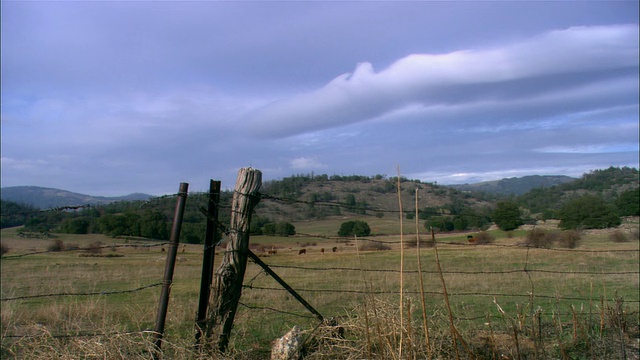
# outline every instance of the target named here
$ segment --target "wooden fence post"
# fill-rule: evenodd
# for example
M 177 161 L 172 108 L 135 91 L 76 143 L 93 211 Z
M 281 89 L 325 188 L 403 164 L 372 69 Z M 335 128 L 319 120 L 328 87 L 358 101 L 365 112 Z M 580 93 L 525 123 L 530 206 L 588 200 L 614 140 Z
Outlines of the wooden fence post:
M 261 186 L 261 171 L 250 168 L 243 168 L 239 171 L 233 196 L 229 234 L 228 233 L 229 242 L 220 265 L 215 274 L 215 292 L 210 310 L 206 335 L 210 339 L 213 332 L 218 333 L 217 346 L 219 351 L 224 352 L 227 347 L 234 319 L 241 293 L 248 255 L 249 231 L 252 211 L 259 201 L 258 191 Z
M 155 341 L 156 351 L 154 354 L 154 359 L 158 358 L 161 347 L 170 293 L 177 252 L 179 244 L 179 239 L 188 191 L 188 183 L 181 183 L 178 194 L 178 199 L 176 205 L 170 238 L 170 242 L 165 269 L 163 284 L 155 326 L 155 331 L 156 343 Z

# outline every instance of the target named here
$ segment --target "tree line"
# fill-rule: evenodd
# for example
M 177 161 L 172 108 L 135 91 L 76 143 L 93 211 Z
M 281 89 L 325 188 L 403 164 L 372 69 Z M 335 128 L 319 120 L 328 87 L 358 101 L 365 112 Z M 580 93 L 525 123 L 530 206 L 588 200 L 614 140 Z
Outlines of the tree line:
M 546 188 L 534 189 L 523 195 L 499 198 L 488 206 L 478 206 L 472 202 L 478 199 L 475 195 L 439 186 L 434 186 L 432 191 L 449 195 L 449 203 L 440 207 L 426 207 L 418 210 L 417 214 L 407 212 L 406 217 L 412 219 L 417 215 L 425 227 L 445 231 L 487 229 L 493 222 L 505 231 L 512 230 L 525 223 L 532 223 L 541 219 L 559 219 L 561 227 L 566 229 L 611 227 L 619 225 L 621 216 L 640 216 L 640 197 L 637 168 L 612 168 L 594 171 L 573 182 Z M 30 206 L 2 200 L 1 227 L 24 225 L 23 231 L 34 232 L 58 232 L 78 234 L 100 233 L 110 236 L 132 236 L 163 240 L 168 240 L 175 201 L 174 197 L 163 197 L 145 201 L 124 201 L 72 211 L 41 211 Z M 365 199 L 360 199 L 351 193 L 335 194 L 326 191 L 311 194 L 304 210 L 308 216 L 319 218 L 334 215 L 341 215 L 345 212 L 361 215 L 386 216 L 380 209 L 371 209 Z M 309 174 L 295 176 L 278 181 L 266 182 L 262 191 L 271 195 L 300 195 L 305 183 L 329 181 L 350 181 L 369 182 L 373 180 L 386 180 L 375 184 L 382 191 L 394 191 L 397 178 L 388 179 L 383 174 L 372 177 L 357 176 L 341 177 Z M 181 242 L 200 243 L 203 239 L 206 221 L 203 211 L 208 201 L 208 193 L 190 193 L 183 219 Z M 295 235 L 295 228 L 285 219 L 276 220 L 260 214 L 259 207 L 250 228 L 253 234 L 286 236 Z M 221 194 L 220 231 L 229 223 L 230 214 L 223 209 L 230 207 L 232 192 L 224 190 Z M 366 227 L 350 224 L 351 228 L 336 231 L 343 234 Z M 318 206 L 331 201 L 335 206 Z M 400 178 L 402 182 L 411 180 Z

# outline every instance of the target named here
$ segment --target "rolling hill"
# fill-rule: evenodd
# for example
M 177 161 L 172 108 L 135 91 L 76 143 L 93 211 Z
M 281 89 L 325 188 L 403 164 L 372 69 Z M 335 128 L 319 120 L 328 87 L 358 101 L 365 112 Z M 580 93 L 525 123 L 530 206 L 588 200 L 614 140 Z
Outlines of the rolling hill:
M 147 194 L 135 193 L 124 196 L 116 197 L 106 197 L 94 196 L 76 193 L 69 191 L 52 188 L 48 188 L 33 186 L 15 186 L 13 187 L 5 187 L 1 189 L 1 199 L 5 201 L 10 201 L 22 204 L 26 204 L 41 209 L 46 209 L 67 206 L 108 204 L 109 203 L 119 201 L 124 201 L 147 200 L 153 196 Z
M 532 176 L 526 176 L 518 178 L 515 177 L 498 180 L 470 184 L 452 185 L 452 187 L 462 191 L 474 191 L 483 192 L 491 194 L 508 195 L 522 195 L 535 188 L 545 188 L 570 182 L 578 179 L 566 176 L 548 175 L 543 176 L 539 175 Z

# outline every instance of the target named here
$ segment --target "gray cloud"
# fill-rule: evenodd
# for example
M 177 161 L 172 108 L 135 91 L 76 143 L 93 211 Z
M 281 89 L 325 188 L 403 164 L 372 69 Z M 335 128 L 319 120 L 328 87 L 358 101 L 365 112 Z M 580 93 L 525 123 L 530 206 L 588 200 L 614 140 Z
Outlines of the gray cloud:
M 303 172 L 338 174 L 394 174 L 398 165 L 407 176 L 429 181 L 458 182 L 540 173 L 579 174 L 592 169 L 618 165 L 638 166 L 638 123 L 638 2 L 360 2 L 7 2 L 2 4 L 2 184 L 51 186 L 99 195 L 121 195 L 135 190 L 157 194 L 174 192 L 181 181 L 192 182 L 192 189 L 205 189 L 209 178 L 223 180 L 223 186 L 233 186 L 238 168 L 250 165 L 263 171 L 266 180 Z
M 444 54 L 414 54 L 398 60 L 388 68 L 376 73 L 370 63 L 360 63 L 353 73 L 340 75 L 320 89 L 273 103 L 250 114 L 252 125 L 258 132 L 279 136 L 296 134 L 378 118 L 406 107 L 436 108 L 436 112 L 444 108 L 470 107 L 474 111 L 484 112 L 509 106 L 525 106 L 538 102 L 570 101 L 578 97 L 588 108 L 595 89 L 596 96 L 606 99 L 625 91 L 630 96 L 637 95 L 637 86 L 634 92 L 633 84 L 637 82 L 638 27 L 634 25 L 581 27 L 549 32 L 537 37 L 497 49 L 460 51 Z

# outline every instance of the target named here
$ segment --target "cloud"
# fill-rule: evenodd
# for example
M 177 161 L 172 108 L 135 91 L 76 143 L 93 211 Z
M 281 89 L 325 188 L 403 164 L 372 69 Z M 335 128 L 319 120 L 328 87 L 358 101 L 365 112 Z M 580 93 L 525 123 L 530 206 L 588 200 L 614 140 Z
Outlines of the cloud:
M 534 150 L 544 153 L 558 153 L 581 154 L 595 154 L 612 153 L 633 152 L 637 152 L 639 151 L 637 143 L 620 143 L 616 144 L 593 144 L 578 146 L 562 146 L 560 145 L 547 147 Z
M 575 101 L 577 108 L 592 106 L 589 98 L 595 96 L 608 100 L 622 92 L 626 91 L 625 100 L 637 95 L 638 25 L 613 25 L 609 26 L 577 27 L 548 32 L 515 44 L 489 49 L 459 51 L 442 54 L 414 54 L 400 59 L 384 70 L 376 73 L 371 63 L 359 63 L 353 73 L 340 75 L 318 90 L 278 101 L 251 112 L 247 120 L 257 133 L 277 137 L 288 136 L 386 117 L 390 114 L 419 109 L 439 117 L 440 110 L 487 113 L 492 110 L 517 106 L 538 106 L 542 103 L 558 103 L 557 99 Z
M 314 158 L 299 157 L 291 160 L 290 165 L 292 169 L 301 170 L 307 170 L 327 168 L 327 165 L 322 163 Z

